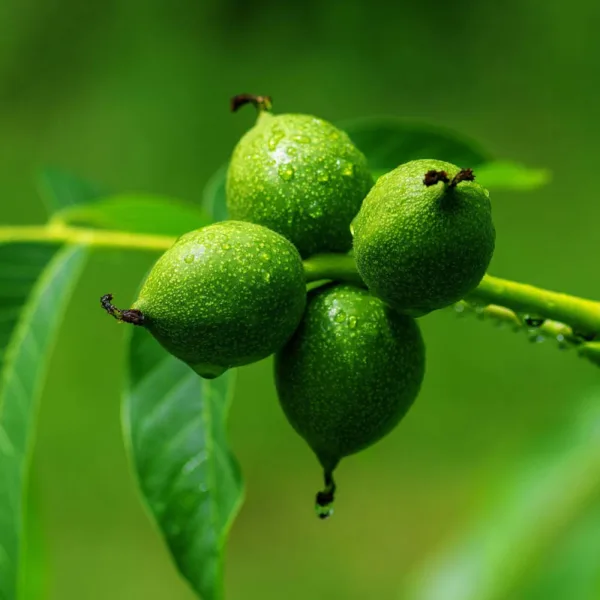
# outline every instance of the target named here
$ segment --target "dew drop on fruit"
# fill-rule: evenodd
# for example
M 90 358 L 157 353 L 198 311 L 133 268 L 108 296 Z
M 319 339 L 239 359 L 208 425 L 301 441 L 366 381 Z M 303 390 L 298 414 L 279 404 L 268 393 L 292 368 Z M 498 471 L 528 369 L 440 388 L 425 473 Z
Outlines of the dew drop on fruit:
M 284 164 L 279 167 L 278 173 L 281 178 L 285 181 L 289 181 L 293 178 L 295 174 L 295 170 L 292 166 L 288 164 Z
M 294 146 L 289 146 L 286 151 L 288 155 L 293 156 L 295 156 L 297 153 L 297 148 Z
M 347 165 L 343 167 L 342 171 L 342 175 L 348 177 L 352 177 L 354 174 L 354 165 L 351 163 L 347 163 Z
M 328 173 L 327 172 L 323 170 L 319 170 L 318 172 L 317 170 L 317 180 L 321 183 L 326 183 L 328 182 L 330 178 Z
M 284 138 L 284 134 L 282 131 L 278 130 L 274 130 L 273 135 L 269 138 L 268 143 L 268 147 L 270 151 L 274 151 L 277 147 L 280 141 Z
M 348 319 L 348 323 L 350 328 L 354 329 L 356 327 L 357 323 L 357 318 L 354 316 L 350 316 Z
M 297 135 L 292 139 L 297 142 L 303 144 L 308 144 L 312 141 L 311 140 L 308 136 L 302 135 Z
M 346 315 L 344 311 L 340 311 L 336 314 L 335 319 L 335 320 L 337 323 L 341 323 L 345 321 L 346 319 Z
M 196 257 L 192 254 L 188 254 L 190 255 L 185 256 L 184 261 L 185 263 L 190 264 L 194 262 L 195 258 Z
M 308 215 L 312 218 L 318 218 L 322 216 L 323 215 L 323 211 L 319 202 L 318 201 L 314 201 L 309 205 L 308 210 Z

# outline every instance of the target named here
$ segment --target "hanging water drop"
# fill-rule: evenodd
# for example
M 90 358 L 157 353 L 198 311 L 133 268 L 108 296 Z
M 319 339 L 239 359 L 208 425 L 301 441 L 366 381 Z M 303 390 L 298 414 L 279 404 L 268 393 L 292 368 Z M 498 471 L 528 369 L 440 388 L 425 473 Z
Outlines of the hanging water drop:
M 331 471 L 324 472 L 325 489 L 317 493 L 316 497 L 315 510 L 319 519 L 328 519 L 334 512 L 333 506 L 336 488 L 335 482 Z
M 532 315 L 527 314 L 523 316 L 523 320 L 528 327 L 535 328 L 539 328 L 544 324 L 545 320 L 543 317 Z

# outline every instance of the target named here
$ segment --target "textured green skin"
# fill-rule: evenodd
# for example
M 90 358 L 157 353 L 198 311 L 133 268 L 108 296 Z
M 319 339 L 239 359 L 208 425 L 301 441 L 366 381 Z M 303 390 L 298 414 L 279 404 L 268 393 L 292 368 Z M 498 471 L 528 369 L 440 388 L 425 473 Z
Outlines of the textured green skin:
M 425 350 L 419 329 L 414 319 L 396 312 L 364 289 L 345 284 L 330 284 L 310 292 L 304 317 L 298 329 L 285 347 L 276 354 L 275 367 L 276 384 L 280 403 L 290 423 L 314 451 L 325 469 L 333 470 L 341 458 L 370 446 L 391 431 L 403 417 L 417 396 L 423 378 L 425 365 Z
M 306 300 L 305 280 L 300 254 L 289 241 L 269 229 L 249 223 L 225 221 L 185 234 L 157 261 L 144 284 L 134 307 L 144 312 L 145 326 L 168 351 L 188 364 L 203 377 L 216 377 L 228 368 L 243 365 L 263 359 L 283 346 L 301 320 Z
M 349 227 L 373 183 L 364 155 L 357 149 L 346 134 L 326 121 L 307 115 L 286 114 L 274 116 L 268 113 L 261 113 L 256 125 L 242 137 L 235 149 L 229 167 L 226 187 L 227 205 L 231 218 L 261 224 L 280 233 L 295 244 L 303 257 L 319 252 L 347 252 L 352 243 Z
M 474 182 L 461 182 L 453 189 L 440 182 L 430 187 L 424 186 L 423 179 L 428 170 L 446 171 L 451 179 L 460 169 L 454 165 L 436 160 L 416 160 L 402 165 L 379 179 L 365 200 L 359 213 L 353 223 L 354 253 L 359 273 L 371 291 L 394 307 L 416 316 L 447 306 L 461 299 L 478 285 L 486 271 L 493 253 L 495 241 L 495 230 L 492 222 L 489 195 L 486 189 Z

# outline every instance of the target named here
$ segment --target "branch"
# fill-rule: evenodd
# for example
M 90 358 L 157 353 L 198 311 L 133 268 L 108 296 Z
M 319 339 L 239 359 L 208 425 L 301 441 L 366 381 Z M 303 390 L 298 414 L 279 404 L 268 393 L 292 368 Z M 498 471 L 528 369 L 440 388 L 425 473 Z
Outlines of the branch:
M 499 322 L 510 324 L 514 330 L 526 330 L 535 341 L 551 337 L 557 340 L 560 347 L 576 347 L 580 355 L 600 366 L 600 342 L 592 342 L 596 338 L 600 338 L 600 302 L 584 299 L 486 275 L 480 284 L 464 301 L 457 304 L 455 309 L 459 312 L 472 312 L 484 318 L 490 318 Z M 349 255 L 325 254 L 309 258 L 304 263 L 307 282 L 322 280 L 340 280 L 356 283 L 359 279 L 354 259 Z
M 528 313 L 566 323 L 572 327 L 576 332 L 586 335 L 600 334 L 600 303 L 561 293 L 541 289 L 530 285 L 513 282 L 486 275 L 480 284 L 467 298 L 471 301 L 485 304 L 495 304 L 505 306 L 519 313 Z
M 23 242 L 82 244 L 94 247 L 122 249 L 133 249 L 160 252 L 167 250 L 174 242 L 176 238 L 168 236 L 150 235 L 117 231 L 71 227 L 60 223 L 56 223 L 49 226 L 0 226 L 0 243 Z
M 456 311 L 473 313 L 482 317 L 509 324 L 516 330 L 524 330 L 534 337 L 555 338 L 561 347 L 575 347 L 580 355 L 600 366 L 600 341 L 593 341 L 600 338 L 600 302 L 584 299 L 486 275 L 477 288 L 463 301 L 456 305 Z M 0 226 L 0 243 L 17 242 L 84 244 L 92 247 L 163 252 L 175 242 L 175 237 L 73 227 L 58 222 L 47 226 Z M 325 280 L 345 281 L 357 285 L 363 285 L 352 256 L 347 254 L 324 254 L 311 257 L 303 262 L 307 283 Z

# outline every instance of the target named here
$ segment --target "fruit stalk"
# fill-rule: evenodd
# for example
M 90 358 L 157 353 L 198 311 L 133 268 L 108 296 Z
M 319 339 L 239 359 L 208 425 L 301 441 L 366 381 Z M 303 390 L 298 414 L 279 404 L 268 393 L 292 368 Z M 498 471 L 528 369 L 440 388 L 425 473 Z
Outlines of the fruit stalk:
M 113 296 L 112 294 L 107 294 L 101 297 L 100 302 L 103 309 L 110 315 L 114 317 L 117 321 L 139 326 L 144 326 L 144 315 L 140 310 L 134 309 L 120 309 L 112 304 Z
M 255 95 L 249 94 L 240 94 L 231 98 L 230 103 L 231 112 L 237 112 L 238 109 L 247 104 L 253 104 L 258 111 L 259 112 L 270 112 L 272 108 L 272 100 L 270 96 Z
M 315 506 L 317 514 L 320 519 L 325 519 L 329 517 L 333 514 L 333 510 L 332 506 L 335 498 L 336 484 L 333 475 L 333 470 L 324 470 L 324 479 L 325 489 L 316 493 L 316 506 Z

